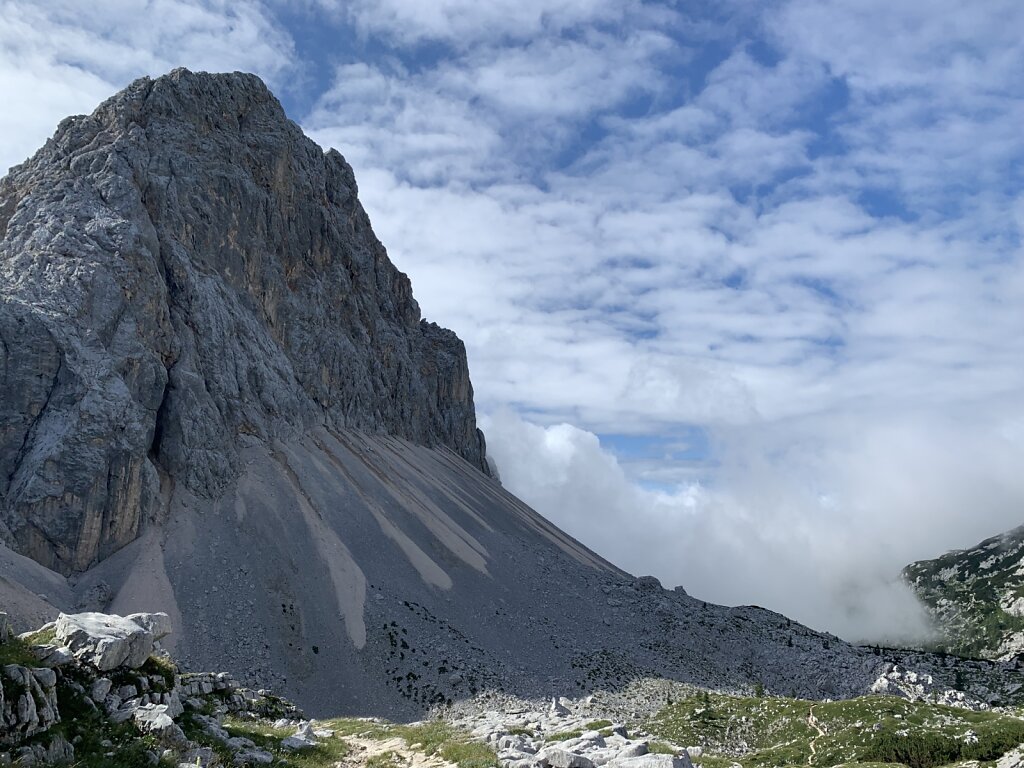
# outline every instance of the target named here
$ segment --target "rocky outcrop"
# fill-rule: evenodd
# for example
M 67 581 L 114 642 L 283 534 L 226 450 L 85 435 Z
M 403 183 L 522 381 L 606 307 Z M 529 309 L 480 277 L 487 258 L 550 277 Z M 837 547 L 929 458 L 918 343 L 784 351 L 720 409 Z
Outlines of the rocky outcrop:
M 136 614 L 128 617 L 110 616 L 98 613 L 84 613 L 72 615 L 61 614 L 53 626 L 55 639 L 70 650 L 76 658 L 86 661 L 100 671 L 107 671 L 123 666 L 134 669 L 141 667 L 153 653 L 154 643 L 170 633 L 169 619 L 166 614 Z
M 935 559 L 916 562 L 904 568 L 903 576 L 932 616 L 944 649 L 961 655 L 1009 661 L 1024 656 L 1024 569 L 1021 565 L 1024 554 L 1024 526 L 984 541 L 968 549 L 949 552 Z
M 36 668 L 15 664 L 6 664 L 0 671 L 0 743 L 12 743 L 21 741 L 47 730 L 59 721 L 56 693 L 56 673 L 50 668 Z
M 0 765 L 64 765 L 80 759 L 94 765 L 101 757 L 124 757 L 123 764 L 179 764 L 210 766 L 271 763 L 275 756 L 256 748 L 251 740 L 231 736 L 219 726 L 223 717 L 232 712 L 236 717 L 263 718 L 303 733 L 311 728 L 292 704 L 269 694 L 242 688 L 224 673 L 196 673 L 181 675 L 158 643 L 167 625 L 163 614 L 138 614 L 126 617 L 91 613 L 74 616 L 61 615 L 56 622 L 16 638 L 0 637 L 0 653 L 4 657 L 47 657 L 48 638 L 66 642 L 75 650 L 53 668 L 11 664 L 0 666 Z M 62 720 L 58 701 L 70 703 L 71 713 Z M 221 750 L 217 758 L 206 737 L 212 733 Z M 134 726 L 134 736 L 122 726 L 127 722 Z M 61 722 L 60 733 L 52 728 Z M 136 761 L 126 760 L 133 753 Z
M 701 748 L 672 745 L 660 741 L 657 746 L 663 753 L 651 754 L 653 737 L 639 730 L 630 731 L 624 724 L 602 718 L 607 713 L 589 696 L 587 700 L 555 699 L 550 707 L 541 710 L 527 702 L 511 700 L 499 701 L 482 699 L 477 705 L 482 709 L 470 715 L 465 711 L 448 713 L 452 724 L 467 731 L 492 747 L 504 768 L 647 768 L 694 768 L 691 759 L 701 756 Z M 463 704 L 472 711 L 474 703 Z
M 256 76 L 195 74 L 180 69 L 163 78 L 139 80 L 88 115 L 66 119 L 39 153 L 0 181 L 0 504 L 9 542 L 39 562 L 63 573 L 85 570 L 136 538 L 145 520 L 161 514 L 163 484 L 181 485 L 200 498 L 217 498 L 236 480 L 240 470 L 239 445 L 301 435 L 314 425 L 393 434 L 426 446 L 443 445 L 487 473 L 483 439 L 477 428 L 464 346 L 454 334 L 422 319 L 407 277 L 392 266 L 359 201 L 353 171 L 337 151 L 323 152 L 286 118 L 279 103 Z

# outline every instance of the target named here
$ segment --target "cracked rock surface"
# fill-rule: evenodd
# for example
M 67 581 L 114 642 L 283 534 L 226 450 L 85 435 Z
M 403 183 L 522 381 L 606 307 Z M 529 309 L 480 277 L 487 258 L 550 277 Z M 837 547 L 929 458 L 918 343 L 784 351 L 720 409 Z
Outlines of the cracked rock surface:
M 358 200 L 353 171 L 337 151 L 324 152 L 287 119 L 278 102 L 257 77 L 243 74 L 209 75 L 177 70 L 166 77 L 139 80 L 86 116 L 67 118 L 39 152 L 0 181 L 0 501 L 8 544 L 62 574 L 82 571 L 131 542 L 162 507 L 161 482 L 174 481 L 203 499 L 220 496 L 242 470 L 238 449 L 242 438 L 265 440 L 302 434 L 312 425 L 385 432 L 428 446 L 445 446 L 486 473 L 483 439 L 477 430 L 464 346 L 454 334 L 422 319 L 407 277 L 391 264 Z

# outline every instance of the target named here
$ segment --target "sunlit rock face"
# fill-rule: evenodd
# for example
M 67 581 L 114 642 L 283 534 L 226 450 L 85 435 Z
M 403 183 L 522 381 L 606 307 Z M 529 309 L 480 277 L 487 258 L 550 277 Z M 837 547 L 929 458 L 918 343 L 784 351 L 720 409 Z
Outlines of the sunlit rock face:
M 84 570 L 138 537 L 142 522 L 166 507 L 166 486 L 181 485 L 201 498 L 218 498 L 239 478 L 239 443 L 294 437 L 317 425 L 391 434 L 428 446 L 445 446 L 486 473 L 483 439 L 477 430 L 464 346 L 453 333 L 422 320 L 407 277 L 391 264 L 359 202 L 352 170 L 337 151 L 324 152 L 285 117 L 282 107 L 257 77 L 243 74 L 209 75 L 177 70 L 164 78 L 139 80 L 86 116 L 65 119 L 52 140 L 0 182 L 0 487 L 9 541 L 30 557 L 65 574 Z

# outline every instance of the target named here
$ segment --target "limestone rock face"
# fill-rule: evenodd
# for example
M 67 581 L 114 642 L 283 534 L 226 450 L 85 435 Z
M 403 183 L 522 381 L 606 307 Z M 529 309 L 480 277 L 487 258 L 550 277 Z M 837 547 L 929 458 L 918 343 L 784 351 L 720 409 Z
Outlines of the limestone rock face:
M 1024 656 L 1024 591 L 1024 569 L 1020 566 L 1024 555 L 1024 525 L 965 549 L 949 552 L 934 559 L 912 563 L 903 570 L 903 577 L 929 612 L 948 650 L 967 656 L 1011 661 Z
M 35 669 L 9 663 L 0 668 L 0 719 L 0 743 L 12 743 L 45 731 L 60 720 L 57 705 L 56 684 L 57 678 L 53 670 L 42 668 Z
M 422 319 L 407 278 L 391 264 L 359 202 L 352 169 L 337 151 L 324 152 L 286 118 L 280 105 L 255 75 L 210 75 L 177 70 L 165 77 L 139 80 L 86 116 L 67 118 L 39 152 L 0 181 L 0 501 L 5 539 L 19 551 L 64 574 L 85 570 L 136 538 L 144 520 L 160 516 L 162 483 L 179 484 L 200 498 L 216 498 L 238 478 L 241 442 L 296 437 L 314 425 L 392 434 L 426 446 L 445 446 L 487 473 L 484 443 L 476 425 L 464 346 L 454 334 Z

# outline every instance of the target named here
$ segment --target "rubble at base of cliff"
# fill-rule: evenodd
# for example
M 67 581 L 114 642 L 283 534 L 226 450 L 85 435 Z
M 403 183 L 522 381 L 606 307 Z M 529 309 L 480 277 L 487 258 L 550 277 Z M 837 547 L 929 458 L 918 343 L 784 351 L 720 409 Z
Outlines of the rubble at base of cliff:
M 268 765 L 274 758 L 250 740 L 229 735 L 222 726 L 223 718 L 256 719 L 294 730 L 293 749 L 316 744 L 310 723 L 294 705 L 267 692 L 246 689 L 225 673 L 181 673 L 159 642 L 171 630 L 167 614 L 135 614 L 123 617 L 97 613 L 65 614 L 35 631 L 12 636 L 6 614 L 0 613 L 0 766 L 41 766 L 78 764 L 85 757 L 96 759 L 135 756 L 145 764 L 203 766 L 218 764 L 211 743 L 220 745 L 219 753 L 231 752 L 233 765 Z M 185 733 L 199 730 L 206 736 L 199 744 Z

